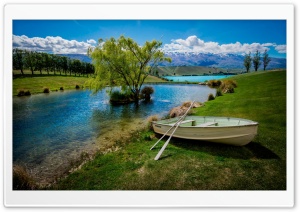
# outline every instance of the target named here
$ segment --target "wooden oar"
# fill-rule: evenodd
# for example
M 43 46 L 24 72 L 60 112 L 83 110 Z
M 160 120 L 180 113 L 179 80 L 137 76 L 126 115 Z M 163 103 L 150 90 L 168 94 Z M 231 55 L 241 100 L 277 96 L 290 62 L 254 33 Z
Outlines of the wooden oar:
M 179 122 L 175 122 L 177 123 L 173 125 L 176 126 L 174 130 L 167 141 L 165 143 L 161 149 L 158 153 L 155 158 L 155 160 L 158 160 L 163 152 L 167 146 L 169 142 L 171 139 L 171 138 L 180 124 L 188 113 L 188 112 L 192 107 L 195 101 L 193 101 L 189 108 L 186 112 L 182 117 Z M 169 129 L 169 130 L 173 128 L 173 126 Z
M 182 115 L 169 130 L 155 143 L 150 149 L 151 150 L 163 139 L 166 134 L 167 136 L 167 134 L 172 128 L 176 126 L 177 123 L 183 119 Z
M 175 125 L 174 123 L 172 127 L 171 125 L 171 127 L 157 142 L 149 149 L 151 150 L 163 139 L 166 134 L 167 136 L 167 134 L 174 126 L 175 128 L 177 123 L 182 121 L 185 117 L 185 115 L 181 116 L 175 123 Z M 187 110 L 189 111 L 191 107 L 194 103 L 196 101 L 193 101 L 189 109 Z M 187 112 L 186 113 L 187 115 Z

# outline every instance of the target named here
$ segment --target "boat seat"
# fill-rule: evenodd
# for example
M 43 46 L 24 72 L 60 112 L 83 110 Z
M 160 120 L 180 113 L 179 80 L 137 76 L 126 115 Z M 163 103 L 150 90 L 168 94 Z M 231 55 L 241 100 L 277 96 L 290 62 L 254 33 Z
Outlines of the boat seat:
M 181 124 L 179 125 L 191 122 L 194 122 L 196 120 L 186 120 L 179 123 Z M 176 124 L 169 124 L 170 126 L 174 126 Z
M 208 122 L 201 124 L 195 126 L 199 127 L 203 127 L 210 126 L 212 125 L 217 126 L 218 123 L 216 122 Z

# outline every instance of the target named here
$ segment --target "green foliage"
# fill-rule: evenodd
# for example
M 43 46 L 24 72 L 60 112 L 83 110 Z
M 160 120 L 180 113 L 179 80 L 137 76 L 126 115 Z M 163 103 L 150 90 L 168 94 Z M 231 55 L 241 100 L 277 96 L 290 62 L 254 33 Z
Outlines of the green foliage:
M 141 91 L 142 98 L 146 100 L 147 101 L 149 101 L 151 98 L 151 94 L 155 93 L 154 92 L 154 91 L 153 87 L 149 86 L 145 86 Z
M 216 97 L 219 96 L 223 96 L 223 95 L 222 91 L 219 87 L 216 92 Z
M 216 97 L 212 94 L 209 94 L 208 99 L 208 101 L 214 100 L 215 98 Z
M 133 98 L 131 92 L 127 90 L 113 90 L 110 94 L 110 102 L 114 104 L 122 104 L 131 102 Z
M 58 55 L 38 52 L 19 49 L 15 48 L 17 49 L 13 49 L 13 69 L 20 70 L 22 75 L 24 75 L 23 69 L 29 69 L 34 76 L 34 72 L 39 71 L 41 75 L 43 70 L 45 70 L 49 76 L 50 71 L 54 73 L 59 72 L 61 76 L 63 71 L 66 76 L 67 72 L 72 73 L 82 75 L 86 74 L 86 75 L 94 73 L 94 66 L 89 63 L 82 62 L 76 59 L 71 59 L 67 57 Z
M 97 92 L 107 86 L 113 86 L 118 85 L 123 86 L 127 86 L 132 93 L 135 101 L 138 101 L 141 87 L 147 77 L 157 65 L 160 62 L 165 61 L 169 61 L 172 59 L 164 57 L 164 53 L 160 49 L 162 43 L 158 41 L 154 40 L 150 42 L 147 41 L 143 46 L 139 46 L 135 41 L 130 38 L 125 38 L 124 36 L 120 36 L 117 40 L 114 37 L 109 39 L 104 42 L 100 39 L 97 47 L 89 49 L 88 53 L 91 57 L 95 66 L 95 77 L 91 78 L 87 83 L 90 88 Z
M 43 89 L 43 93 L 50 93 L 50 89 L 46 87 L 46 88 Z
M 261 64 L 261 60 L 260 62 L 261 57 L 260 56 L 260 51 L 259 53 L 258 49 L 253 57 L 253 61 L 252 59 L 253 63 L 253 65 L 256 72 Z
M 17 96 L 30 96 L 31 94 L 29 90 L 24 91 L 26 90 L 21 90 L 19 91 Z
M 246 70 L 248 73 L 251 67 L 252 58 L 251 57 L 251 52 L 248 53 L 250 54 L 246 54 L 244 60 L 244 65 L 246 69 Z
M 267 50 L 265 50 L 263 56 L 263 65 L 264 69 L 262 70 L 266 70 L 266 68 L 271 60 L 269 57 L 269 56 L 267 52 Z
M 13 69 L 15 69 L 20 70 L 22 75 L 24 75 L 23 68 L 24 70 L 25 64 L 25 54 L 24 56 L 25 52 L 23 50 L 16 48 L 17 49 L 13 49 Z

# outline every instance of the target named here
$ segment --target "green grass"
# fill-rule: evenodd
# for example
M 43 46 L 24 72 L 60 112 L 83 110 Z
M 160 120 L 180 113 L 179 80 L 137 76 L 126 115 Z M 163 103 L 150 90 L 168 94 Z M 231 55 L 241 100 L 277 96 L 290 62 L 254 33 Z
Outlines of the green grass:
M 28 71 L 24 71 L 26 75 L 24 77 L 19 74 L 15 73 L 13 81 L 13 95 L 16 96 L 20 90 L 29 90 L 31 94 L 43 93 L 44 89 L 46 87 L 50 89 L 50 93 L 52 91 L 60 90 L 60 87 L 63 87 L 65 91 L 66 90 L 71 89 L 75 89 L 75 85 L 83 86 L 85 82 L 88 78 L 85 76 L 77 76 L 71 75 L 73 76 L 65 75 L 47 75 L 45 72 L 43 75 L 37 74 L 37 73 L 32 76 L 31 74 L 28 74 Z M 166 81 L 154 76 L 148 76 L 145 81 L 145 83 L 157 83 L 166 82 Z
M 59 92 L 60 87 L 64 87 L 64 90 L 70 89 L 74 89 L 77 84 L 81 86 L 82 86 L 87 79 L 86 77 L 64 76 L 36 76 L 32 77 L 22 77 L 13 79 L 13 94 L 14 96 L 18 94 L 19 90 L 29 90 L 32 94 L 43 93 L 45 87 L 50 88 L 50 92 L 58 90 Z
M 206 103 L 204 107 L 198 108 L 194 112 L 199 115 L 224 116 L 247 118 L 259 122 L 258 135 L 252 142 L 245 146 L 240 147 L 179 139 L 172 139 L 159 161 L 153 160 L 164 142 L 160 143 L 154 150 L 150 151 L 150 147 L 155 143 L 160 136 L 154 137 L 154 133 L 146 129 L 135 133 L 120 150 L 105 154 L 99 153 L 93 160 L 88 162 L 80 169 L 60 180 L 49 189 L 68 190 L 286 190 L 286 71 L 269 71 L 242 75 L 234 77 L 238 85 L 234 93 L 226 94 Z

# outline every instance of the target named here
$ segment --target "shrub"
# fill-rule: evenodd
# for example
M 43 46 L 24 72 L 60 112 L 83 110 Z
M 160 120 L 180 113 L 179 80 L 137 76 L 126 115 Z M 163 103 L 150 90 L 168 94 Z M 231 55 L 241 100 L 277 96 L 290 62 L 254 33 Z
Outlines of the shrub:
M 18 93 L 18 96 L 24 96 L 25 95 L 25 91 L 24 90 L 20 90 Z
M 32 190 L 36 188 L 37 187 L 34 181 L 28 173 L 25 168 L 19 165 L 14 165 L 13 168 L 13 189 L 16 190 Z
M 76 89 L 80 89 L 80 86 L 78 85 L 75 86 Z
M 119 104 L 128 103 L 132 101 L 132 97 L 131 93 L 127 91 L 123 91 L 115 90 L 110 93 L 110 102 Z
M 232 85 L 227 88 L 227 93 L 234 93 L 234 87 Z
M 219 87 L 216 92 L 216 96 L 223 96 L 223 95 L 222 91 Z
M 142 98 L 146 100 L 147 101 L 149 101 L 151 98 L 151 94 L 155 92 L 154 91 L 153 87 L 149 86 L 145 86 L 141 91 Z
M 209 80 L 207 83 L 208 86 L 213 87 L 219 87 L 222 83 L 222 81 L 220 80 Z
M 17 96 L 21 97 L 19 96 L 30 96 L 31 94 L 29 90 L 23 91 L 25 90 L 20 90 L 17 95 Z
M 50 89 L 48 88 L 44 88 L 43 93 L 50 93 Z
M 209 94 L 208 99 L 208 101 L 216 99 L 215 98 L 213 94 Z
M 63 91 L 65 89 L 62 87 L 61 86 L 59 90 Z

